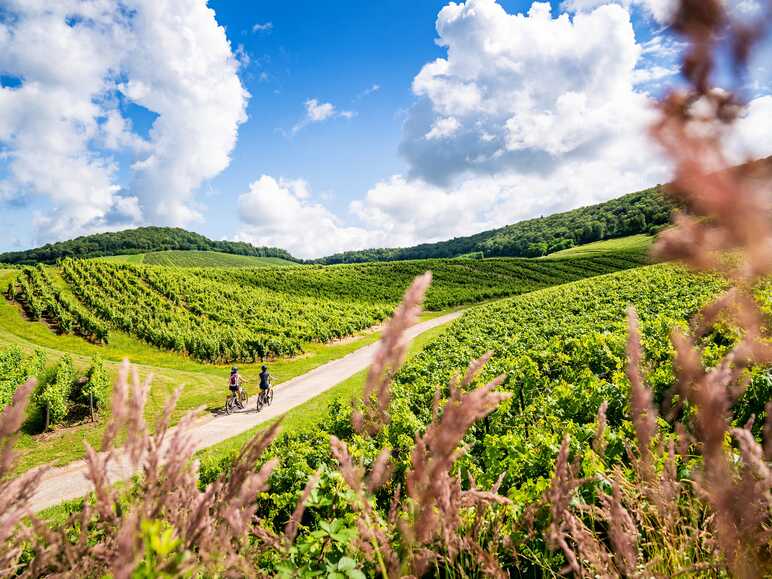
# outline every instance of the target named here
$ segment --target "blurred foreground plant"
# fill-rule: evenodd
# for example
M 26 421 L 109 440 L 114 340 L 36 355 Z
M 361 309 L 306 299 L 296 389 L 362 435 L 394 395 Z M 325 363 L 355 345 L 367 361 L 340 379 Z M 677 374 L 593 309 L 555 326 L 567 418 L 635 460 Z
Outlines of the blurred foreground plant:
M 631 410 L 637 441 L 637 453 L 629 451 L 633 474 L 627 478 L 619 466 L 599 492 L 599 504 L 568 507 L 577 489 L 588 483 L 577 479 L 567 457 L 567 440 L 563 446 L 549 498 L 554 508 L 549 539 L 564 552 L 571 571 L 579 575 L 625 576 L 713 575 L 727 572 L 736 577 L 760 577 L 772 571 L 772 531 L 771 508 L 772 406 L 767 405 L 766 450 L 752 437 L 753 418 L 742 428 L 731 428 L 731 407 L 747 386 L 749 366 L 772 364 L 769 323 L 754 296 L 754 287 L 772 273 L 771 174 L 768 163 L 752 163 L 732 169 L 725 156 L 725 139 L 742 108 L 738 96 L 711 85 L 717 59 L 727 52 L 738 75 L 743 71 L 755 42 L 762 38 L 772 18 L 772 4 L 762 2 L 760 17 L 751 25 L 733 21 L 720 0 L 681 0 L 672 25 L 687 43 L 683 74 L 690 88 L 671 92 L 660 104 L 660 118 L 651 131 L 675 165 L 675 179 L 669 191 L 685 209 L 672 228 L 662 233 L 653 250 L 661 259 L 679 259 L 695 269 L 722 272 L 734 287 L 704 308 L 691 324 L 691 336 L 673 328 L 677 384 L 665 399 L 665 419 L 685 418 L 676 424 L 677 437 L 669 439 L 659 428 L 651 393 L 645 384 L 638 323 L 633 310 L 629 315 L 628 374 L 631 384 Z M 718 323 L 731 325 L 740 335 L 735 347 L 709 368 L 705 368 L 698 341 Z M 690 479 L 678 478 L 676 470 L 693 466 Z

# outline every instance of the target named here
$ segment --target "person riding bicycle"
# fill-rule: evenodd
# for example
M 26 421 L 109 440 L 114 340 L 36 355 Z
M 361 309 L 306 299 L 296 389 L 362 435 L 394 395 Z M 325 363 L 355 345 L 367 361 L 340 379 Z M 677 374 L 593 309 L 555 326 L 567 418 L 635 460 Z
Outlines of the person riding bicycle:
M 234 396 L 241 391 L 242 379 L 238 371 L 238 368 L 234 366 L 231 370 L 229 381 L 229 389 Z
M 271 384 L 271 375 L 269 374 L 267 366 L 263 365 L 261 370 L 260 377 L 260 385 L 259 385 L 261 392 L 265 391 L 269 389 Z

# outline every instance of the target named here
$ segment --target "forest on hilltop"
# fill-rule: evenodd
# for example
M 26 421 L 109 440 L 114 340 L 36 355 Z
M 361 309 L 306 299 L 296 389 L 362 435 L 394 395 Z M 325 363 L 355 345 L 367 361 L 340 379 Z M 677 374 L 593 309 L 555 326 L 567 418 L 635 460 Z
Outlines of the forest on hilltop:
M 669 223 L 674 206 L 665 196 L 661 185 L 650 189 L 630 194 L 599 204 L 520 222 L 497 229 L 435 243 L 423 244 L 407 248 L 373 249 L 340 253 L 318 260 L 326 264 L 455 257 L 471 254 L 479 254 L 485 257 L 538 257 L 579 245 L 596 241 L 633 235 L 655 233 Z
M 299 261 L 283 249 L 268 247 L 256 247 L 246 242 L 214 241 L 202 235 L 179 228 L 149 226 L 121 231 L 82 236 L 71 240 L 49 244 L 35 249 L 0 254 L 0 263 L 26 264 L 43 263 L 51 264 L 68 257 L 87 258 L 172 250 L 188 250 L 217 251 L 230 254 L 263 257 L 274 257 L 292 261 Z

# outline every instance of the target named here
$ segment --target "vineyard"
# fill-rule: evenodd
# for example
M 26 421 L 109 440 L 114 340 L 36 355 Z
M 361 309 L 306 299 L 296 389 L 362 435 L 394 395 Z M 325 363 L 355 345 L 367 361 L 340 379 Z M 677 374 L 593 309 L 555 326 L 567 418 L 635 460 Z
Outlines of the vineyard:
M 643 253 L 619 254 L 608 253 L 602 255 L 569 259 L 557 259 L 548 261 L 524 259 L 441 259 L 328 266 L 311 266 L 289 269 L 240 270 L 234 273 L 214 270 L 197 273 L 198 275 L 219 280 L 237 279 L 245 285 L 316 298 L 334 298 L 350 300 L 374 301 L 397 304 L 405 289 L 416 276 L 430 270 L 433 275 L 433 283 L 426 297 L 426 309 L 439 310 L 455 306 L 515 295 L 588 277 L 640 266 L 646 258 Z
M 0 577 L 270 577 L 499 579 L 548 577 L 772 579 L 772 159 L 762 133 L 770 92 L 768 71 L 759 68 L 772 36 L 772 2 L 687 1 L 651 2 L 578 1 L 514 6 L 499 0 L 466 0 L 443 7 L 436 16 L 435 59 L 424 61 L 418 31 L 427 11 L 400 10 L 404 41 L 390 55 L 397 65 L 425 61 L 411 83 L 418 103 L 403 116 L 403 174 L 377 184 L 348 210 L 382 246 L 303 261 L 280 249 L 154 226 L 89 235 L 0 255 L 0 369 Z M 246 71 L 249 57 L 233 33 L 270 32 L 274 23 L 232 9 L 223 14 L 199 0 L 186 7 L 196 25 L 143 4 L 106 12 L 76 1 L 59 10 L 14 5 L 0 10 L 0 41 L 20 63 L 9 88 L 25 113 L 24 98 L 56 85 L 31 55 L 66 30 L 57 60 L 108 64 L 89 68 L 75 96 L 91 96 L 88 114 L 33 115 L 32 138 L 24 121 L 0 139 L 11 165 L 9 191 L 34 194 L 36 203 L 19 210 L 18 247 L 34 237 L 59 237 L 64 224 L 77 231 L 202 214 L 213 220 L 238 210 L 236 219 L 201 224 L 242 239 L 283 240 L 305 256 L 320 251 L 313 232 L 361 230 L 335 218 L 346 199 L 311 193 L 305 181 L 269 178 L 288 163 L 328 188 L 347 191 L 362 184 L 324 170 L 352 144 L 341 131 L 308 130 L 303 142 L 260 160 L 266 172 L 244 195 L 232 190 L 256 141 L 239 137 L 247 100 L 261 80 Z M 357 41 L 385 29 L 377 15 L 344 9 L 312 23 L 334 28 L 344 56 L 354 50 L 364 63 L 379 55 Z M 443 224 L 499 227 L 444 241 L 392 248 L 394 222 L 436 236 Z M 193 93 L 177 90 L 180 113 L 155 106 L 160 97 L 139 81 L 191 78 L 207 65 Z M 318 54 L 312 36 L 297 34 L 294 11 L 276 26 L 280 54 Z M 398 219 L 400 213 L 422 215 L 433 198 L 452 197 L 450 189 L 491 197 L 491 203 L 442 202 L 455 210 L 442 220 Z M 614 186 L 659 178 L 670 182 L 601 203 L 549 215 L 549 210 L 606 197 Z M 84 172 L 81 156 L 61 154 L 70 142 L 85 144 L 90 161 L 115 187 L 76 186 Z M 357 114 L 311 98 L 291 135 L 314 122 Z M 632 113 L 623 134 L 599 134 L 594 119 L 606 114 L 611 83 L 614 109 Z M 638 79 L 634 60 L 657 44 L 643 65 L 665 64 L 680 74 Z M 191 29 L 207 40 L 193 51 L 132 49 L 187 46 Z M 130 110 L 131 100 L 159 111 L 146 139 L 147 116 Z M 182 143 L 209 133 L 209 159 Z M 529 219 L 501 227 L 509 210 L 527 210 Z M 371 123 L 385 109 L 373 100 L 361 121 Z M 79 101 L 66 85 L 52 95 L 64 103 Z M 656 167 L 640 163 L 640 149 L 655 151 Z M 320 62 L 321 77 L 335 79 L 335 68 Z M 230 403 L 251 398 L 236 415 Z M 311 160 L 303 151 L 333 153 Z M 349 234 L 339 249 L 355 248 Z
M 25 354 L 18 346 L 10 346 L 0 350 L 0 407 L 4 407 L 10 403 L 18 387 L 29 379 L 37 379 L 37 386 L 32 398 L 33 410 L 26 423 L 35 430 L 47 430 L 52 426 L 88 415 L 94 420 L 96 411 L 106 407 L 110 384 L 110 378 L 100 357 L 93 358 L 90 367 L 84 376 L 79 376 L 74 366 L 72 357 L 66 353 L 55 365 L 48 365 L 45 353 L 39 350 L 30 355 Z
M 9 285 L 6 294 L 9 299 L 21 303 L 28 317 L 33 321 L 44 319 L 59 333 L 73 333 L 97 342 L 107 342 L 110 333 L 106 324 L 78 303 L 64 295 L 52 282 L 48 272 L 43 265 L 33 267 L 25 267 L 13 283 Z
M 503 488 L 517 489 L 517 497 L 529 501 L 536 500 L 548 482 L 560 442 L 568 434 L 576 445 L 587 445 L 593 435 L 597 412 L 603 401 L 608 403 L 606 414 L 613 447 L 609 455 L 621 460 L 624 454 L 624 441 L 631 431 L 629 400 L 629 382 L 625 374 L 627 330 L 625 320 L 627 306 L 634 305 L 640 317 L 647 364 L 655 370 L 646 377 L 659 401 L 675 383 L 670 333 L 672 326 L 686 328 L 686 321 L 726 286 L 720 278 L 694 275 L 672 266 L 653 266 L 548 289 L 472 310 L 400 372 L 394 395 L 406 412 L 405 420 L 425 424 L 431 420 L 431 403 L 437 384 L 446 384 L 453 374 L 462 371 L 468 361 L 492 350 L 493 356 L 480 381 L 504 374 L 508 377 L 504 385 L 514 396 L 484 422 L 471 427 L 468 438 L 472 450 L 462 462 L 483 486 L 492 485 L 503 472 Z M 742 425 L 754 414 L 762 425 L 766 404 L 772 395 L 772 386 L 766 370 L 757 367 L 745 395 L 735 405 L 736 424 Z M 704 362 L 709 365 L 730 349 L 736 338 L 731 328 L 723 327 L 703 338 L 711 357 Z M 768 288 L 762 298 L 768 301 L 771 294 Z
M 64 260 L 57 269 L 40 266 L 23 268 L 8 289 L 7 296 L 21 304 L 30 320 L 44 319 L 56 332 L 76 334 L 97 343 L 107 342 L 112 327 L 159 348 L 178 352 L 204 362 L 254 361 L 277 356 L 291 356 L 301 353 L 305 343 L 330 341 L 348 336 L 378 324 L 389 315 L 414 276 L 432 269 L 435 281 L 426 301 L 429 309 L 436 310 L 523 293 L 573 280 L 637 266 L 641 256 L 605 254 L 584 258 L 545 261 L 514 259 L 471 260 L 466 259 L 332 266 L 237 268 L 193 268 L 177 269 L 94 260 Z
M 178 250 L 174 251 L 153 252 L 145 254 L 143 263 L 149 265 L 165 265 L 179 267 L 236 267 L 240 268 L 270 266 L 282 267 L 280 266 L 298 266 L 295 262 L 277 257 L 265 257 L 231 254 L 213 251 L 189 251 Z
M 375 440 L 352 435 L 349 402 L 334 404 L 322 426 L 281 436 L 266 458 L 277 458 L 281 464 L 271 478 L 271 493 L 260 498 L 260 513 L 264 520 L 286 521 L 298 495 L 313 472 L 331 473 L 335 466 L 329 447 L 330 434 L 348 442 L 352 455 L 374 461 L 383 444 L 391 449 L 396 473 L 404 473 L 410 466 L 415 438 L 431 422 L 436 390 L 465 369 L 469 361 L 491 350 L 494 355 L 476 385 L 503 373 L 508 377 L 503 387 L 514 394 L 486 419 L 473 425 L 465 437 L 466 451 L 459 466 L 464 479 L 470 475 L 481 488 L 490 488 L 501 478 L 501 493 L 513 500 L 516 511 L 540 497 L 548 486 L 561 440 L 569 433 L 574 450 L 588 445 L 594 435 L 596 415 L 601 402 L 607 402 L 608 466 L 590 463 L 582 465 L 587 476 L 624 459 L 626 441 L 630 438 L 629 382 L 625 375 L 626 308 L 632 303 L 640 314 L 647 362 L 654 369 L 647 378 L 659 398 L 675 383 L 669 333 L 673 324 L 684 327 L 688 318 L 726 286 L 718 277 L 693 275 L 673 266 L 650 266 L 546 289 L 472 309 L 401 369 L 394 385 L 389 428 Z M 763 424 L 766 404 L 772 394 L 772 378 L 767 370 L 755 368 L 749 388 L 735 406 L 735 421 L 742 425 L 754 414 L 760 429 Z M 327 496 L 313 505 L 307 522 L 311 537 L 329 515 L 328 505 L 346 503 L 336 479 L 327 473 L 320 484 Z M 731 347 L 735 336 L 726 327 L 703 338 L 713 360 Z M 219 457 L 214 454 L 203 462 L 202 481 L 210 482 L 233 462 L 235 455 Z M 341 535 L 356 527 L 356 516 L 341 514 L 338 523 L 342 526 Z M 760 296 L 772 313 L 772 288 L 767 288 Z M 446 386 L 440 390 L 441 402 L 449 394 Z M 532 545 L 537 551 L 545 546 L 537 540 Z
M 88 261 L 67 260 L 61 264 L 62 275 L 73 292 L 86 307 L 115 327 L 160 348 L 180 352 L 200 360 L 213 362 L 239 360 L 252 361 L 269 356 L 298 354 L 306 342 L 327 341 L 346 336 L 374 325 L 388 315 L 390 309 L 383 304 L 355 303 L 290 295 L 232 283 L 225 283 L 180 271 L 159 267 L 119 265 Z

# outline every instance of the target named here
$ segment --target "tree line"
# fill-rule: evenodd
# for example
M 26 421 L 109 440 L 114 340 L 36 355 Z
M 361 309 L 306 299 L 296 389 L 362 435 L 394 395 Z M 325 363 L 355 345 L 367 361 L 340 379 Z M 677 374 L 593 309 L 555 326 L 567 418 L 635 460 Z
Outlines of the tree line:
M 271 247 L 256 247 L 246 242 L 222 241 L 215 241 L 196 233 L 179 228 L 161 227 L 150 226 L 116 232 L 103 233 L 79 237 L 71 240 L 49 244 L 35 249 L 0 254 L 0 263 L 20 264 L 55 263 L 66 258 L 91 258 L 115 255 L 124 255 L 171 250 L 188 250 L 215 251 L 232 254 L 259 257 L 274 257 L 296 262 L 299 261 L 285 250 Z

